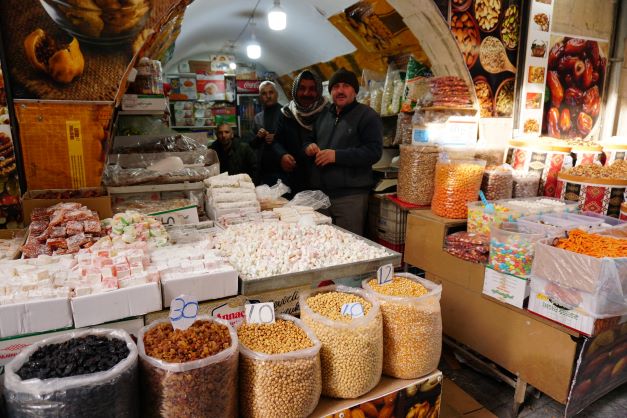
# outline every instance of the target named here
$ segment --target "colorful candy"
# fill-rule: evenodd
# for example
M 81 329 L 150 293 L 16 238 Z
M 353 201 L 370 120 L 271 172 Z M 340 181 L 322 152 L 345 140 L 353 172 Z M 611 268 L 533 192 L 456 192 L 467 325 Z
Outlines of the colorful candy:
M 493 227 L 491 233 L 489 265 L 496 270 L 509 274 L 520 276 L 529 276 L 534 255 L 534 243 L 545 236 L 540 233 L 533 233 L 528 229 L 521 225 L 513 223 L 503 223 L 498 227 Z

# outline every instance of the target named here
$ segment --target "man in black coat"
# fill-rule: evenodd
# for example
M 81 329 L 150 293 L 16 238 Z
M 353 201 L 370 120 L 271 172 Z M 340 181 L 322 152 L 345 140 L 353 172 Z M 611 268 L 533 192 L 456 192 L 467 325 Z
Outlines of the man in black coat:
M 381 158 L 383 145 L 382 137 L 383 133 L 382 122 L 378 114 L 369 107 L 356 101 L 359 86 L 356 75 L 340 67 L 330 78 L 328 88 L 334 102 L 316 120 L 311 137 L 303 145 L 303 150 L 310 160 L 312 168 L 310 179 L 313 188 L 322 190 L 330 197 L 331 205 L 328 211 L 337 225 L 357 234 L 363 235 L 368 205 L 368 195 L 374 184 L 372 166 Z
M 278 120 L 280 116 L 281 105 L 278 102 L 278 91 L 276 85 L 271 81 L 263 81 L 259 87 L 259 96 L 264 109 L 255 115 L 253 122 L 252 133 L 252 138 L 249 145 L 255 150 L 257 157 L 258 172 L 254 178 L 257 184 L 267 184 L 271 186 L 275 184 L 279 177 L 279 162 L 273 150 L 272 145 L 274 141 Z

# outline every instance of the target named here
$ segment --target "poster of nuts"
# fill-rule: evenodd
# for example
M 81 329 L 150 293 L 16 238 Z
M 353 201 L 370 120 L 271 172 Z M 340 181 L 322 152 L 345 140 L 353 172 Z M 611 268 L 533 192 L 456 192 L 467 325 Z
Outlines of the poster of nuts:
M 519 44 L 522 13 L 520 0 L 461 0 L 451 2 L 450 27 L 463 55 L 474 82 L 481 110 L 480 117 L 512 117 L 514 98 L 514 91 L 508 87 L 514 84 Z

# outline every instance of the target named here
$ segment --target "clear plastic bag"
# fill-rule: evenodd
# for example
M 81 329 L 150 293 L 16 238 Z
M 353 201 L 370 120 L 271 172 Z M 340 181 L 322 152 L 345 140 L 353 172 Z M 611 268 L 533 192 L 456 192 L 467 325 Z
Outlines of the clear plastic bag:
M 376 82 L 371 82 L 370 87 L 370 107 L 374 110 L 379 114 L 381 113 L 381 109 L 383 96 L 383 88 L 382 83 Z
M 311 207 L 315 210 L 322 209 L 326 209 L 330 207 L 331 203 L 329 197 L 320 190 L 308 190 L 297 193 L 292 200 L 288 202 L 285 206 L 306 206 Z
M 183 363 L 170 363 L 148 356 L 145 351 L 144 340 L 145 333 L 158 324 L 169 321 L 169 319 L 157 321 L 141 329 L 138 336 L 138 348 L 140 360 L 144 408 L 143 413 L 145 417 L 237 417 L 237 386 L 239 345 L 236 332 L 227 321 L 209 316 L 198 316 L 196 320 L 206 320 L 215 322 L 228 327 L 231 340 L 230 347 L 212 356 Z
M 412 113 L 399 113 L 398 115 L 396 131 L 394 140 L 392 145 L 407 144 L 412 144 Z
M 398 188 L 397 193 L 400 200 L 413 204 L 420 205 L 430 205 L 433 195 L 435 171 L 436 164 L 438 160 L 440 150 L 438 146 L 400 145 L 400 164 L 398 178 Z
M 135 136 L 116 139 L 111 150 L 111 154 L 140 154 L 170 152 L 183 152 L 207 150 L 207 145 L 199 142 L 192 138 L 180 134 L 176 135 L 150 138 L 145 136 Z
M 512 197 L 513 181 L 512 171 L 510 165 L 502 165 L 500 166 L 496 166 L 488 167 L 483 174 L 481 189 L 484 193 L 487 200 L 493 200 L 508 199 Z
M 476 201 L 478 198 L 478 192 L 480 188 L 485 165 L 485 161 L 481 160 L 454 160 L 442 155 L 436 164 L 435 185 L 431 209 L 437 215 L 447 218 L 462 219 L 467 217 L 467 202 Z
M 353 399 L 366 393 L 376 386 L 381 376 L 383 360 L 383 325 L 379 302 L 373 297 L 363 290 L 339 285 L 334 285 L 300 293 L 299 303 L 301 311 L 301 320 L 312 329 L 322 344 L 320 353 L 322 366 L 322 394 L 329 397 Z M 307 302 L 308 298 L 318 293 L 336 292 L 356 294 L 373 305 L 364 317 L 354 318 L 349 322 L 335 321 L 312 311 Z
M 310 415 L 318 404 L 322 388 L 320 355 L 321 343 L 312 331 L 301 320 L 289 315 L 277 315 L 276 318 L 294 322 L 298 327 L 304 330 L 314 345 L 310 348 L 279 354 L 266 354 L 251 350 L 244 345 L 240 343 L 240 372 L 239 377 L 240 411 L 243 416 L 252 418 L 281 417 L 291 416 L 298 417 L 306 417 Z
M 380 302 L 383 319 L 383 338 L 384 344 L 383 373 L 389 376 L 402 379 L 414 379 L 427 374 L 436 369 L 440 358 L 442 343 L 442 323 L 440 307 L 440 301 L 442 286 L 408 273 L 395 273 L 394 276 L 403 277 L 423 285 L 429 292 L 421 297 L 405 296 L 392 296 L 376 292 L 369 284 L 371 279 L 365 279 L 362 283 L 362 287 Z
M 45 339 L 26 348 L 5 366 L 4 393 L 7 407 L 8 417 L 61 417 L 68 418 L 103 417 L 139 417 L 138 370 L 138 352 L 137 347 L 127 332 L 122 330 L 96 329 L 73 332 Z M 110 370 L 65 378 L 35 379 L 22 380 L 16 373 L 40 347 L 63 342 L 88 335 L 104 336 L 110 339 L 116 338 L 125 341 L 130 353 Z
M 534 197 L 538 196 L 538 192 L 540 183 L 540 176 L 536 173 L 529 173 L 522 171 L 518 170 L 514 170 L 512 174 L 513 178 L 513 187 L 512 198 L 525 198 Z
M 290 188 L 279 179 L 274 186 L 262 185 L 256 187 L 255 191 L 258 201 L 271 201 L 279 199 L 282 196 L 290 192 Z
M 392 115 L 396 113 L 400 107 L 400 93 L 402 93 L 402 81 L 400 81 L 401 90 L 399 90 L 399 94 L 397 108 L 395 113 L 393 106 L 393 101 L 395 88 L 395 84 L 401 79 L 400 71 L 395 69 L 393 65 L 389 65 L 383 89 L 380 114 L 383 116 Z

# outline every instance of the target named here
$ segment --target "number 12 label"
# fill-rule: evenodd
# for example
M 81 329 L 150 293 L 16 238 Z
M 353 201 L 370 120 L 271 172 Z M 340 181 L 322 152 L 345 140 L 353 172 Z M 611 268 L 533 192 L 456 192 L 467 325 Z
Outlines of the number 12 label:
M 394 268 L 392 264 L 388 264 L 381 266 L 377 271 L 377 281 L 379 285 L 382 285 L 391 282 L 393 276 Z

